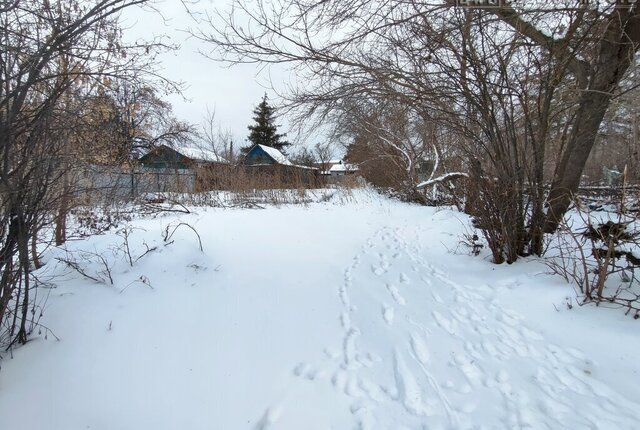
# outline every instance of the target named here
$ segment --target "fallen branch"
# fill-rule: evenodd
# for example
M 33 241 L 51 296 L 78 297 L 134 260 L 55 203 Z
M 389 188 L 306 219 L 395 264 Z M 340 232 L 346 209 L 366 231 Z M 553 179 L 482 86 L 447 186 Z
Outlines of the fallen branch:
M 162 206 L 161 203 L 145 203 L 141 208 L 147 213 L 162 213 L 160 212 L 177 213 L 189 214 L 191 213 L 187 207 L 176 201 L 170 200 L 166 202 L 171 206 Z

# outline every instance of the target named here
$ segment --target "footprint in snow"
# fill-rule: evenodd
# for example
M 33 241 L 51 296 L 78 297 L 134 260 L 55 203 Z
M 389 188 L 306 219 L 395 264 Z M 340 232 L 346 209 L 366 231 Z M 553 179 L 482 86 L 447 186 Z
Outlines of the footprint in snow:
M 267 409 L 264 414 L 262 418 L 256 425 L 254 428 L 256 430 L 267 430 L 273 427 L 271 426 L 278 421 L 282 413 L 282 410 L 280 406 L 275 406 Z
M 295 376 L 302 377 L 308 373 L 311 369 L 310 365 L 306 363 L 300 363 L 294 368 L 293 372 Z
M 347 373 L 342 370 L 338 370 L 333 376 L 331 382 L 335 389 L 344 393 L 346 385 L 347 381 Z
M 398 290 L 394 285 L 390 284 L 386 284 L 386 287 L 389 292 L 396 303 L 397 303 L 402 306 L 406 306 L 406 300 L 400 294 Z
M 433 311 L 432 314 L 437 324 L 448 333 L 452 335 L 457 335 L 457 321 L 453 319 L 449 320 L 440 313 L 436 311 Z
M 392 326 L 395 313 L 395 312 L 393 307 L 383 304 L 382 309 L 382 315 L 385 322 L 388 326 Z
M 411 349 L 415 357 L 422 365 L 427 366 L 430 360 L 431 355 L 428 348 L 420 336 L 416 333 L 411 333 Z
M 347 330 L 347 331 L 351 329 L 351 321 L 350 317 L 348 313 L 345 312 L 340 315 L 340 319 L 341 325 L 343 328 L 343 329 Z
M 400 273 L 399 278 L 400 283 L 406 284 L 410 283 L 410 279 L 409 276 L 404 273 Z
M 372 265 L 371 269 L 374 274 L 378 276 L 382 275 L 382 274 L 386 273 L 387 270 L 383 267 L 377 267 L 373 265 Z

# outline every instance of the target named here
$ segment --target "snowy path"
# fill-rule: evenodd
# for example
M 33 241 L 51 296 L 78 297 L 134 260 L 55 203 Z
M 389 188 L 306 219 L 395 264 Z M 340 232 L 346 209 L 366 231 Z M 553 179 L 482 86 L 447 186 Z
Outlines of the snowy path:
M 300 364 L 294 373 L 313 382 L 317 373 L 330 376 L 334 388 L 348 397 L 349 409 L 354 417 L 355 429 L 490 428 L 574 429 L 579 428 L 635 428 L 640 411 L 640 404 L 629 400 L 594 377 L 594 364 L 580 351 L 549 343 L 517 313 L 499 305 L 496 300 L 496 290 L 488 285 L 462 285 L 455 282 L 443 270 L 423 259 L 424 250 L 405 240 L 407 230 L 384 228 L 369 239 L 344 272 L 344 281 L 336 289 L 344 308 L 339 317 L 343 330 L 342 348 L 331 352 L 325 363 Z
M 16 352 L 16 360 L 3 360 L 0 375 L 0 430 L 146 429 L 355 430 L 496 429 L 635 429 L 639 427 L 640 403 L 637 323 L 618 312 L 581 308 L 568 311 L 561 306 L 569 288 L 541 272 L 539 262 L 497 267 L 480 258 L 452 254 L 462 227 L 457 213 L 376 200 L 342 206 L 321 205 L 250 211 L 205 211 L 180 218 L 195 225 L 202 237 L 206 254 L 200 254 L 189 231 L 180 232 L 174 245 L 150 255 L 131 269 L 123 260 L 114 267 L 115 287 L 100 286 L 69 275 L 53 293 L 44 320 L 63 340 L 59 342 L 36 340 Z M 137 243 L 157 244 L 163 227 L 172 219 L 137 221 Z M 111 250 L 117 236 L 107 234 L 73 246 Z M 148 276 L 153 289 L 129 285 L 142 275 Z M 24 409 L 23 398 L 31 400 L 25 415 L 11 412 Z

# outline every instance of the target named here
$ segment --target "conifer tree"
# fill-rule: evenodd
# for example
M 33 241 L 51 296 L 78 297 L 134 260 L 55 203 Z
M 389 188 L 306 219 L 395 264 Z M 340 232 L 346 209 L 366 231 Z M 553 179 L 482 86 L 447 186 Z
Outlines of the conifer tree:
M 260 104 L 253 110 L 255 124 L 248 126 L 250 132 L 248 139 L 251 145 L 241 149 L 244 154 L 253 146 L 259 144 L 272 147 L 281 151 L 291 144 L 283 139 L 287 134 L 278 134 L 275 122 L 275 109 L 269 105 L 266 92 Z

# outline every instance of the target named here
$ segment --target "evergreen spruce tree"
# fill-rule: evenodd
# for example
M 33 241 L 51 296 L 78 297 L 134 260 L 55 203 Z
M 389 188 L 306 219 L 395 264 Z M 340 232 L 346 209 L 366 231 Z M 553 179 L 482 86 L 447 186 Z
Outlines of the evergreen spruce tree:
M 266 92 L 261 102 L 253 111 L 255 124 L 248 126 L 250 133 L 248 137 L 250 145 L 241 149 L 242 153 L 246 154 L 250 148 L 255 145 L 259 144 L 275 148 L 283 152 L 284 148 L 291 144 L 282 139 L 287 134 L 277 134 L 277 127 L 275 123 L 275 109 L 268 104 Z

